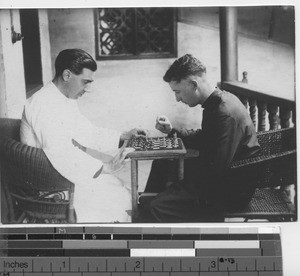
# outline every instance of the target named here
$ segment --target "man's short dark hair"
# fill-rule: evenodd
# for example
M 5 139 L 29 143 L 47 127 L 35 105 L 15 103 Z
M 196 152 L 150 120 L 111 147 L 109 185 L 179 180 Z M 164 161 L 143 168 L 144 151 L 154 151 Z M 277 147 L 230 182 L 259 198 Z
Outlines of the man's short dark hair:
M 73 73 L 77 75 L 82 73 L 83 68 L 85 68 L 89 69 L 93 72 L 97 70 L 97 64 L 90 54 L 81 49 L 65 49 L 59 53 L 55 61 L 55 72 L 56 70 L 55 76 L 61 76 L 64 70 L 68 69 Z
M 186 54 L 175 61 L 170 67 L 165 74 L 163 78 L 165 82 L 169 82 L 174 81 L 179 82 L 183 79 L 187 78 L 188 76 L 195 75 L 202 76 L 203 73 L 206 73 L 206 68 L 198 59 L 194 57 L 190 54 Z

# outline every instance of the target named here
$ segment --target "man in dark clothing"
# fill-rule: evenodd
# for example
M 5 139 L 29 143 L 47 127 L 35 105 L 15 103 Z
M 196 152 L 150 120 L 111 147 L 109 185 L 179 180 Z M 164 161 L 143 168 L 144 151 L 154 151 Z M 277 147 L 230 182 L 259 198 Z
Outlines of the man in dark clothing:
M 238 98 L 232 94 L 210 86 L 206 76 L 206 68 L 201 62 L 192 56 L 187 54 L 174 62 L 166 73 L 164 79 L 175 93 L 176 100 L 193 107 L 199 104 L 203 106 L 202 130 L 174 129 L 167 117 L 161 116 L 157 118 L 156 128 L 169 136 L 176 134 L 182 139 L 186 147 L 199 150 L 199 157 L 185 161 L 185 172 L 184 181 L 178 182 L 175 178 L 176 162 L 171 160 L 161 160 L 153 161 L 152 167 L 146 187 L 144 192 L 156 192 L 160 194 L 141 210 L 141 221 L 168 222 L 218 221 L 224 220 L 223 214 L 224 208 L 230 205 L 231 207 L 248 203 L 254 191 L 254 187 L 251 186 L 251 179 L 244 179 L 242 174 L 236 182 L 229 178 L 229 167 L 233 159 L 247 157 L 252 155 L 259 150 L 255 129 L 247 110 Z

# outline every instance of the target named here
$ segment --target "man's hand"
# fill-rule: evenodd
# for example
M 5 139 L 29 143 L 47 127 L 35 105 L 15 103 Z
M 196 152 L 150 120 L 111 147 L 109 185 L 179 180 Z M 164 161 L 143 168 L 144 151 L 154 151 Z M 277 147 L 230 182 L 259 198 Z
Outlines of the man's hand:
M 163 133 L 168 134 L 170 133 L 172 129 L 172 125 L 168 118 L 164 115 L 163 115 L 156 117 L 156 123 L 155 128 Z
M 125 148 L 125 146 L 122 146 L 117 153 L 110 162 L 106 163 L 104 163 L 103 168 L 103 173 L 114 173 L 121 169 L 124 165 L 125 163 L 125 159 L 128 153 L 129 153 L 135 150 L 132 148 Z
M 132 137 L 136 137 L 140 136 L 144 137 L 148 136 L 148 131 L 147 131 L 143 129 L 136 128 L 132 129 L 130 131 L 124 132 L 121 135 L 121 139 L 122 141 L 131 139 Z
M 108 162 L 102 164 L 104 165 L 97 171 L 93 177 L 93 178 L 97 178 L 101 173 L 108 174 L 112 174 L 116 172 L 121 169 L 124 165 L 125 163 L 125 159 L 128 153 L 132 152 L 135 150 L 132 148 L 125 148 L 125 146 L 123 146 L 118 150 L 117 154 Z

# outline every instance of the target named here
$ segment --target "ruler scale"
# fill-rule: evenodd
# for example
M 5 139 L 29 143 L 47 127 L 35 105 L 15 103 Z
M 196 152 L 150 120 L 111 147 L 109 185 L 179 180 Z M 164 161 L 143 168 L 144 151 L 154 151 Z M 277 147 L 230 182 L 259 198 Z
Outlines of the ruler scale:
M 280 232 L 279 227 L 247 228 L 189 228 L 177 227 L 173 228 L 161 227 L 100 227 L 64 227 L 18 228 L 0 228 L 0 276 L 67 276 L 71 275 L 80 276 L 197 276 L 282 276 L 282 258 Z

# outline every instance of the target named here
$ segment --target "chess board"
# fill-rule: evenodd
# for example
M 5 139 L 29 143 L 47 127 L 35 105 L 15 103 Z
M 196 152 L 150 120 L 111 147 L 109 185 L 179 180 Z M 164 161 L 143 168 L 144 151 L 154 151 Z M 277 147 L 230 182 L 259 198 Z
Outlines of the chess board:
M 137 137 L 130 140 L 129 139 L 128 147 L 132 147 L 133 148 L 137 151 L 159 150 L 161 150 L 182 149 L 182 143 L 181 139 L 172 137 L 173 138 L 163 137 L 155 137 L 145 138 Z
M 135 151 L 128 154 L 128 157 L 135 158 L 144 158 L 151 157 L 152 160 L 154 157 L 161 158 L 165 157 L 165 158 L 182 155 L 186 154 L 186 150 L 183 143 L 181 139 L 176 137 L 149 137 L 145 138 L 141 137 L 137 137 L 130 139 L 127 143 L 126 147 L 130 147 L 135 149 Z

